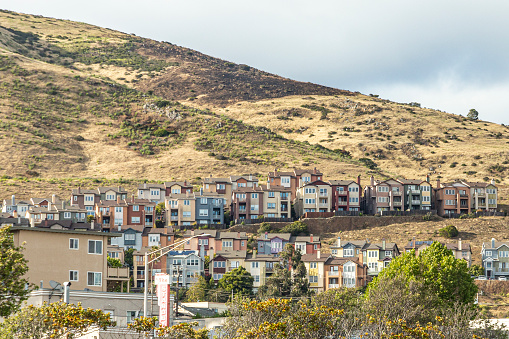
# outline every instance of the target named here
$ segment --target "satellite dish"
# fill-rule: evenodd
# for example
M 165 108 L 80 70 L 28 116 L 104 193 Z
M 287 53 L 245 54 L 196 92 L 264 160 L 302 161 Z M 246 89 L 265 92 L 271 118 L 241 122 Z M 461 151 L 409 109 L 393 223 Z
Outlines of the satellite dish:
M 53 280 L 50 280 L 49 285 L 50 283 L 51 288 L 55 289 L 61 286 L 61 284 Z

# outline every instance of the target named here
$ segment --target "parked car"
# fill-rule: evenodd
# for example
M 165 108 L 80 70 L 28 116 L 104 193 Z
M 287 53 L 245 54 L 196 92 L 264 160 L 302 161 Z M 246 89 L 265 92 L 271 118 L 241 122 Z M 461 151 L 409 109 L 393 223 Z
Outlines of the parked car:
M 508 279 L 504 276 L 501 276 L 497 279 L 501 281 L 505 281 Z
M 486 276 L 481 275 L 483 276 L 479 276 L 475 279 L 478 280 L 487 280 Z

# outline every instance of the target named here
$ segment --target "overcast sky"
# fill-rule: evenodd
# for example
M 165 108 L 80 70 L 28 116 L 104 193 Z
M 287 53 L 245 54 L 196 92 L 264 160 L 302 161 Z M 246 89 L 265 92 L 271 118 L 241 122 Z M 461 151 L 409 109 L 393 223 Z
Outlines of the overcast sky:
M 168 1 L 90 0 L 86 1 L 58 0 L 0 0 L 0 8 L 27 13 L 85 22 L 159 40 L 167 41 L 227 60 L 248 65 L 286 77 L 369 94 L 377 94 L 386 99 L 399 102 L 419 102 L 423 106 L 466 116 L 470 107 L 478 110 L 480 119 L 509 124 L 509 64 L 509 0 L 474 1 L 470 0 L 427 1 L 389 0 L 314 0 L 260 0 L 254 1 L 232 0 L 188 0 Z

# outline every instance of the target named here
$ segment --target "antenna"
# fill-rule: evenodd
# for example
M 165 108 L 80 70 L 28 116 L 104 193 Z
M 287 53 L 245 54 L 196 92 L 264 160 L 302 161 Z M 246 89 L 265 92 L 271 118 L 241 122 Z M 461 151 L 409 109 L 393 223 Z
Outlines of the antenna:
M 56 289 L 60 287 L 61 285 L 60 283 L 53 280 L 50 280 L 49 285 L 50 283 L 51 288 Z

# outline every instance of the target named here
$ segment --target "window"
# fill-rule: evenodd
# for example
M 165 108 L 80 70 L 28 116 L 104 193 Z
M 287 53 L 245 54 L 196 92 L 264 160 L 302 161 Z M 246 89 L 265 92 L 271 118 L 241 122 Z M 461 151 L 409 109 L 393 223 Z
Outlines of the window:
M 274 198 L 275 196 L 275 192 L 268 192 L 268 197 L 270 198 Z
M 186 264 L 188 266 L 198 266 L 199 264 L 199 260 L 197 259 L 187 259 Z
M 102 272 L 87 272 L 87 285 L 90 286 L 102 286 Z
M 64 219 L 70 219 L 71 217 L 71 212 L 64 212 Z
M 317 250 L 318 248 L 318 244 L 314 244 L 314 250 Z
M 456 204 L 456 200 L 446 200 L 446 205 L 452 206 Z
M 223 276 L 223 274 L 213 274 L 213 279 L 216 280 L 220 280 Z
M 495 205 L 497 204 L 496 199 L 488 199 L 488 204 L 491 205 Z
M 267 203 L 267 209 L 275 209 L 276 205 L 275 203 Z
M 191 212 L 189 211 L 185 211 L 182 213 L 183 217 L 191 217 Z
M 145 211 L 148 212 L 152 212 L 154 208 L 153 206 L 145 206 Z
M 282 200 L 287 200 L 289 196 L 290 195 L 286 192 L 282 192 L 281 191 L 280 196 Z
M 350 197 L 349 200 L 350 203 L 354 203 L 358 202 L 359 198 L 357 197 Z
M 70 238 L 69 241 L 69 249 L 73 249 L 78 250 L 79 248 L 79 239 L 74 238 Z
M 47 214 L 46 217 L 47 220 L 53 220 L 54 218 L 53 214 Z
M 151 190 L 150 192 L 151 196 L 156 196 L 160 195 L 160 191 L 158 190 Z
M 122 207 L 115 207 L 115 213 L 122 213 Z
M 190 200 L 184 200 L 184 204 L 185 206 L 189 206 L 190 204 Z
M 422 196 L 422 201 L 425 202 L 430 202 L 430 196 Z
M 284 184 L 289 184 L 290 182 L 290 178 L 288 177 L 281 177 L 281 183 Z
M 86 197 L 85 195 L 85 201 L 89 202 L 94 201 L 94 197 L 92 196 L 87 195 Z
M 252 262 L 251 264 L 251 268 L 259 268 L 259 262 Z
M 355 268 L 353 265 L 345 265 L 343 269 L 345 273 L 346 272 L 354 272 Z
M 327 189 L 325 188 L 320 188 L 320 195 L 324 196 L 327 195 Z
M 377 188 L 377 192 L 389 192 L 389 187 L 385 186 L 378 186 Z
M 354 255 L 354 250 L 352 249 L 344 249 L 343 252 L 344 257 L 353 257 Z
M 338 271 L 338 266 L 331 266 L 330 268 L 330 272 L 334 272 L 337 273 Z
M 277 216 L 273 213 L 268 213 L 267 216 L 269 218 L 274 218 Z
M 489 194 L 496 194 L 496 189 L 486 189 L 486 192 Z
M 198 239 L 198 244 L 201 245 L 207 245 L 209 244 L 208 240 L 210 239 Z
M 222 246 L 225 247 L 233 247 L 232 242 L 233 241 L 222 241 Z
M 318 281 L 318 276 L 309 276 L 309 282 L 312 283 L 317 283 Z
M 253 203 L 250 207 L 251 211 L 258 211 L 259 209 L 259 205 L 253 205 Z
M 258 199 L 258 193 L 253 193 L 251 196 L 252 199 Z
M 486 251 L 485 255 L 488 256 L 492 256 L 492 251 Z
M 78 271 L 76 270 L 70 270 L 69 273 L 69 281 L 78 281 Z
M 108 252 L 107 255 L 108 257 L 113 258 L 114 258 L 118 259 L 119 257 L 119 252 Z
M 88 240 L 88 253 L 91 254 L 96 254 L 100 255 L 104 252 L 102 252 L 103 241 L 101 240 Z
M 487 262 L 486 265 L 487 268 L 492 268 L 492 262 Z
M 207 198 L 201 198 L 200 201 L 200 203 L 204 205 L 207 204 Z
M 372 262 L 368 263 L 368 268 L 371 269 L 377 269 L 378 267 L 378 263 L 376 262 Z
M 305 199 L 305 204 L 315 204 L 315 201 L 317 200 L 313 199 Z
M 254 282 L 260 282 L 260 276 L 258 275 L 254 275 L 253 278 L 254 278 Z
M 316 189 L 314 188 L 305 188 L 305 193 L 308 194 L 312 194 L 316 193 Z
M 388 203 L 389 202 L 389 198 L 387 197 L 378 197 L 378 202 L 384 203 Z
M 385 251 L 385 257 L 391 257 L 392 255 L 392 251 Z
M 77 198 L 79 197 L 75 196 L 74 197 L 74 201 L 77 201 Z
M 240 199 L 244 199 L 246 198 L 246 194 L 242 194 L 238 193 L 236 194 L 236 198 Z
M 133 205 L 133 211 L 139 211 L 139 205 Z
M 214 261 L 214 268 L 225 268 L 226 266 L 226 262 L 224 261 Z
M 131 233 L 125 233 L 124 236 L 124 240 L 130 241 L 134 241 L 135 239 L 135 234 Z
M 462 251 L 462 256 L 467 257 L 468 256 L 468 252 L 466 251 Z
M 208 209 L 200 209 L 199 212 L 199 216 L 208 216 Z
M 333 255 L 337 254 L 337 250 L 336 249 L 332 249 L 331 251 L 331 255 L 332 253 Z
M 216 189 L 221 190 L 225 190 L 225 184 L 217 184 L 216 187 Z
M 303 182 L 310 182 L 311 181 L 311 177 L 304 177 L 302 178 Z
M 244 247 L 245 243 L 245 241 L 241 241 L 241 247 Z
M 509 251 L 500 251 L 498 252 L 499 256 L 500 257 L 509 257 Z
M 446 195 L 455 195 L 455 190 L 451 189 L 446 189 L 445 192 Z
M 429 186 L 421 186 L 421 191 L 428 192 L 430 192 L 430 188 L 432 187 Z
M 317 263 L 315 262 L 311 262 L 310 265 L 310 269 L 316 269 L 317 267 Z
M 132 223 L 140 223 L 140 217 L 132 217 L 131 220 Z
M 368 251 L 368 257 L 371 258 L 378 258 L 378 251 Z
M 115 200 L 115 195 L 109 194 L 106 195 L 106 200 Z

